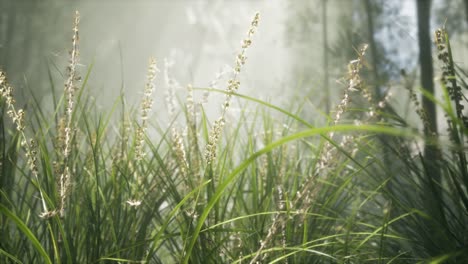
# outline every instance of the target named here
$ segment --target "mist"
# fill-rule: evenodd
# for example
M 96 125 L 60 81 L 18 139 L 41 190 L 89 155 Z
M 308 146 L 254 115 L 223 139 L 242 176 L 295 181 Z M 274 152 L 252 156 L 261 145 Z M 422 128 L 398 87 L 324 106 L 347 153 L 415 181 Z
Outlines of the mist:
M 298 99 L 307 99 L 305 103 L 309 117 L 334 108 L 340 101 L 348 62 L 353 59 L 359 46 L 370 41 L 366 16 L 363 1 L 287 1 L 283 0 L 263 1 L 191 1 L 187 0 L 169 1 L 49 1 L 45 3 L 20 2 L 5 0 L 1 2 L 0 18 L 3 22 L 0 31 L 0 60 L 12 83 L 20 89 L 20 101 L 27 103 L 31 91 L 45 105 L 51 105 L 52 98 L 51 83 L 57 93 L 61 90 L 60 84 L 64 79 L 71 42 L 72 24 L 74 12 L 80 11 L 80 57 L 79 72 L 83 78 L 89 70 L 88 90 L 102 109 L 108 109 L 121 94 L 130 105 L 137 105 L 143 93 L 148 59 L 154 56 L 160 71 L 156 80 L 155 110 L 161 118 L 167 114 L 167 95 L 171 81 L 177 99 L 183 100 L 187 84 L 199 88 L 209 88 L 226 89 L 228 76 L 234 67 L 235 59 L 254 13 L 261 12 L 261 24 L 250 48 L 247 53 L 247 61 L 240 76 L 241 86 L 239 93 L 270 102 L 276 105 L 289 108 Z M 375 26 L 376 55 L 380 58 L 375 65 L 367 64 L 371 76 L 375 71 L 381 80 L 373 80 L 370 84 L 381 82 L 401 83 L 400 70 L 418 73 L 418 64 L 414 58 L 417 54 L 416 10 L 413 1 L 384 1 L 373 11 L 380 14 Z M 222 104 L 222 94 L 213 94 L 205 108 L 212 117 L 216 116 Z M 435 28 L 443 22 L 447 23 L 447 11 L 432 17 L 432 27 Z M 457 34 L 452 45 L 462 46 L 466 41 L 462 34 Z M 435 1 L 436 10 L 447 10 L 448 6 L 440 1 Z M 203 96 L 203 92 L 196 91 L 195 96 L 199 101 Z M 384 93 L 389 91 L 390 86 L 386 85 L 379 88 Z M 399 94 L 398 87 L 393 87 L 394 91 Z M 327 34 L 323 35 L 325 22 Z M 460 49 L 464 57 L 466 49 Z M 397 97 L 397 103 L 405 104 Z M 325 59 L 329 61 L 324 67 Z

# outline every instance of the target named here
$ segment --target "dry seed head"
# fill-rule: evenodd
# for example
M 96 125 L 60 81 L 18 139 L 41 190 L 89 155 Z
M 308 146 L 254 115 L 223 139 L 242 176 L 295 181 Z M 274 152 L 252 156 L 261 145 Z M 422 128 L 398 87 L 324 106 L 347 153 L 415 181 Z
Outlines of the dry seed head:
M 187 87 L 187 107 L 189 111 L 190 109 L 192 113 L 194 109 L 193 90 L 193 86 L 190 84 L 188 84 Z
M 25 127 L 24 121 L 25 119 L 25 110 L 21 109 L 16 110 L 15 105 L 14 107 L 15 101 L 15 100 L 13 96 L 13 90 L 11 86 L 9 84 L 6 77 L 5 73 L 2 71 L 0 71 L 0 96 L 4 98 L 7 106 L 7 114 L 12 121 L 15 125 L 18 132 L 23 132 Z
M 418 98 L 416 94 L 412 88 L 411 87 L 407 87 L 405 86 L 409 93 L 410 100 L 413 104 L 414 105 L 416 110 L 415 111 L 419 117 L 422 122 L 423 122 L 424 126 L 425 127 L 429 128 L 429 121 L 427 117 L 426 111 L 423 108 L 421 103 L 420 103 Z
M 316 193 L 317 187 L 314 183 L 315 176 L 319 173 L 330 168 L 331 167 L 330 162 L 334 161 L 334 150 L 328 141 L 324 145 L 319 158 L 318 157 L 317 171 L 313 175 L 308 177 L 298 193 L 291 206 L 294 208 L 302 203 L 299 212 L 306 212 L 307 209 L 312 203 Z M 346 110 L 350 100 L 349 92 L 353 90 L 362 90 L 362 82 L 359 75 L 360 70 L 362 67 L 362 60 L 367 48 L 367 45 L 363 45 L 359 51 L 358 58 L 352 61 L 348 64 L 348 70 L 347 83 L 342 100 L 338 106 L 335 114 L 334 123 L 337 124 Z M 259 258 L 262 260 L 265 258 L 265 254 L 261 256 L 261 252 L 277 233 L 279 229 L 283 230 L 284 223 L 285 219 L 281 218 L 280 215 L 276 215 L 265 239 L 260 242 L 260 246 L 250 263 L 256 263 Z M 333 136 L 333 132 L 328 135 L 331 139 Z M 283 246 L 287 245 L 286 244 L 283 236 Z
M 286 248 L 287 244 L 286 237 L 286 223 L 287 219 L 282 219 L 284 220 L 280 221 L 281 237 L 281 246 L 284 248 Z M 278 196 L 279 200 L 278 203 L 278 208 L 280 211 L 284 211 L 286 208 L 285 204 L 286 202 L 284 198 L 284 196 L 283 191 L 281 186 L 278 186 L 277 191 L 278 189 Z
M 144 139 L 148 124 L 147 122 L 149 115 L 150 110 L 151 112 L 153 102 L 152 95 L 154 91 L 154 82 L 156 77 L 156 73 L 159 71 L 156 66 L 156 61 L 154 58 L 150 58 L 148 66 L 147 81 L 145 85 L 144 96 L 141 103 L 141 123 L 137 129 L 135 137 L 136 141 L 135 151 L 136 155 L 136 160 L 142 160 L 145 155 L 143 148 L 144 148 Z
M 131 199 L 129 200 L 127 200 L 126 203 L 130 205 L 129 206 L 133 207 L 137 208 L 136 207 L 140 206 L 142 202 L 141 200 Z
M 215 122 L 209 136 L 208 143 L 205 150 L 205 158 L 208 164 L 212 162 L 216 157 L 216 150 L 217 144 L 218 142 L 225 124 L 223 116 L 217 120 Z
M 141 117 L 140 115 L 141 122 L 136 130 L 135 139 L 135 163 L 142 161 L 146 154 L 144 150 L 144 143 L 146 131 L 147 130 L 149 113 L 152 109 L 153 100 L 152 97 L 155 88 L 154 83 L 156 77 L 156 73 L 159 71 L 157 68 L 155 59 L 151 57 L 148 64 L 147 81 L 145 85 L 144 94 L 141 104 Z M 132 186 L 132 193 L 138 193 L 138 185 L 142 184 L 143 179 L 140 173 L 136 169 L 134 173 L 135 181 Z M 132 207 L 137 207 L 141 205 L 141 199 L 130 199 L 126 202 Z
M 363 66 L 363 58 L 366 52 L 368 45 L 364 43 L 358 52 L 358 58 L 349 62 L 348 66 L 347 85 L 344 91 L 343 97 L 339 105 L 337 106 L 334 121 L 333 119 L 335 125 L 339 123 L 343 115 L 347 110 L 349 104 L 351 100 L 350 97 L 350 92 L 356 90 L 361 91 L 364 97 L 370 102 L 373 100 L 370 93 L 363 85 L 361 78 L 359 74 Z M 319 158 L 317 167 L 318 171 L 328 170 L 331 167 L 329 162 L 333 160 L 334 154 L 334 149 L 328 141 L 324 145 Z M 335 135 L 332 131 L 327 137 L 331 138 Z M 307 193 L 310 191 L 303 190 Z
M 79 51 L 78 47 L 79 43 L 79 30 L 78 30 L 80 18 L 79 12 L 76 10 L 74 20 L 73 27 L 72 48 L 70 52 L 69 64 L 67 67 L 67 79 L 64 86 L 65 102 L 64 116 L 60 120 L 57 130 L 58 135 L 57 138 L 58 144 L 57 144 L 63 155 L 61 163 L 55 163 L 64 166 L 62 169 L 57 169 L 57 171 L 61 171 L 60 176 L 58 189 L 59 189 L 60 198 L 58 210 L 43 213 L 43 217 L 50 217 L 56 215 L 58 212 L 62 217 L 64 216 L 66 199 L 69 196 L 71 183 L 71 174 L 70 169 L 67 163 L 72 150 L 72 139 L 74 135 L 74 129 L 72 125 L 72 119 L 74 110 L 75 98 L 75 93 L 78 88 L 77 87 L 76 82 L 82 80 L 78 74 L 76 69 L 79 59 Z
M 247 58 L 245 55 L 247 50 L 250 46 L 252 42 L 251 39 L 258 25 L 259 21 L 259 13 L 256 13 L 253 20 L 252 20 L 250 29 L 248 30 L 247 37 L 243 40 L 240 53 L 236 57 L 233 77 L 228 81 L 227 91 L 226 95 L 225 100 L 222 106 L 222 113 L 220 118 L 215 122 L 213 127 L 210 133 L 207 146 L 205 148 L 205 158 L 207 163 L 211 163 L 215 159 L 216 155 L 216 147 L 218 143 L 222 130 L 224 127 L 224 122 L 226 113 L 231 103 L 231 99 L 234 93 L 236 93 L 240 86 L 240 81 L 238 80 L 238 76 L 241 71 L 242 66 L 245 64 Z
M 68 166 L 66 166 L 64 172 L 61 174 L 60 179 L 60 199 L 59 210 L 60 214 L 63 218 L 64 215 L 65 207 L 66 200 L 71 190 L 71 175 L 70 170 Z
M 56 140 L 57 144 L 57 149 L 63 150 L 65 148 L 66 136 L 65 129 L 66 131 L 66 121 L 64 117 L 63 117 L 58 120 L 57 134 Z
M 77 74 L 76 69 L 79 59 L 79 49 L 78 51 L 79 38 L 78 29 L 80 17 L 78 10 L 75 13 L 75 18 L 73 27 L 72 48 L 70 54 L 69 64 L 67 68 L 67 73 L 68 77 L 65 83 L 65 92 L 67 105 L 65 107 L 65 115 L 67 119 L 67 123 L 71 122 L 71 116 L 73 112 L 73 107 L 74 95 L 76 88 L 75 80 L 76 81 L 81 79 Z
M 462 103 L 464 95 L 461 88 L 457 83 L 456 73 L 455 71 L 454 64 L 451 52 L 450 44 L 446 30 L 442 28 L 443 29 L 437 29 L 435 33 L 435 41 L 438 51 L 438 58 L 442 63 L 442 72 L 441 81 L 447 89 L 450 98 L 453 102 L 457 116 L 462 122 L 466 128 L 468 125 L 468 118 L 464 115 L 463 111 L 465 107 Z
M 168 110 L 169 117 L 174 117 L 176 107 L 174 106 L 176 105 L 175 98 L 175 88 L 179 86 L 179 85 L 176 80 L 172 79 L 169 75 L 170 67 L 171 67 L 173 63 L 168 61 L 169 60 L 165 59 L 164 64 L 163 77 L 167 88 L 166 93 L 166 97 L 165 97 Z
M 37 145 L 33 139 L 31 139 L 27 145 L 26 149 L 27 163 L 31 171 L 34 176 L 38 176 L 39 175 L 38 171 L 37 160 Z
M 45 211 L 38 215 L 42 219 L 49 219 L 53 217 L 58 214 L 59 214 L 59 211 L 57 210 L 53 210 L 49 211 Z
M 247 37 L 242 41 L 241 50 L 236 57 L 234 71 L 234 76 L 228 82 L 227 92 L 225 101 L 223 105 L 223 116 L 230 104 L 231 98 L 234 93 L 236 93 L 240 86 L 240 82 L 238 79 L 238 75 L 241 71 L 242 66 L 245 65 L 247 59 L 246 54 L 247 49 L 251 46 L 252 42 L 251 38 L 252 38 L 258 26 L 259 18 L 259 13 L 256 13 L 247 34 Z
M 392 92 L 387 92 L 389 93 L 386 93 L 385 97 L 377 104 L 378 108 L 383 109 L 384 109 L 392 97 L 393 96 Z
M 0 97 L 3 97 L 5 99 L 7 106 L 7 114 L 12 120 L 21 136 L 21 146 L 26 150 L 27 163 L 30 169 L 33 176 L 39 185 L 39 172 L 37 164 L 37 147 L 35 141 L 33 140 L 28 141 L 24 132 L 25 127 L 24 123 L 25 117 L 25 113 L 21 108 L 17 111 L 14 105 L 15 101 L 13 95 L 13 90 L 7 81 L 6 74 L 0 70 Z M 45 201 L 42 189 L 39 188 L 39 191 L 41 198 L 42 205 L 44 212 L 48 212 L 47 205 Z
M 195 127 L 195 108 L 193 96 L 193 88 L 191 84 L 188 84 L 187 87 L 186 109 L 187 113 L 187 122 L 189 127 Z
M 347 107 L 350 101 L 350 97 L 349 93 L 350 91 L 363 90 L 363 84 L 359 74 L 361 69 L 363 65 L 363 58 L 366 52 L 368 45 L 364 43 L 358 52 L 358 58 L 349 62 L 348 67 L 348 74 L 346 78 L 347 82 L 347 85 L 344 91 L 343 97 L 340 103 L 337 107 L 334 120 L 334 124 L 338 123 L 342 117 L 342 116 L 347 109 Z M 366 94 L 364 90 L 365 96 L 368 100 L 371 100 L 370 92 Z M 331 137 L 333 134 L 331 132 Z
M 144 139 L 145 131 L 142 127 L 138 127 L 136 132 L 136 136 L 135 157 L 137 161 L 141 161 L 144 157 L 147 154 L 143 151 Z
M 152 95 L 154 91 L 154 82 L 156 75 L 156 73 L 158 70 L 156 66 L 156 62 L 154 58 L 150 58 L 148 67 L 147 80 L 145 87 L 144 93 L 144 97 L 141 104 L 141 116 L 142 124 L 145 124 L 147 119 L 148 119 L 148 115 L 152 107 L 153 102 Z
M 179 164 L 181 167 L 181 171 L 184 175 L 186 173 L 188 166 L 188 164 L 182 138 L 178 132 L 174 127 L 172 130 L 173 143 L 173 147 L 175 154 L 177 161 L 178 159 Z

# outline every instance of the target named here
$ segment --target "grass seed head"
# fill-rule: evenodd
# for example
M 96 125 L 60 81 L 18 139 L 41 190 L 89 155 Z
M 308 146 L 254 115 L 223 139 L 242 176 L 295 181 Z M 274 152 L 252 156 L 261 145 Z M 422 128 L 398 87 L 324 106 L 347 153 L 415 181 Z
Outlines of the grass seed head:
M 147 79 L 145 86 L 144 92 L 144 96 L 141 103 L 141 113 L 140 120 L 141 118 L 141 123 L 137 129 L 135 137 L 136 137 L 136 143 L 135 150 L 136 160 L 141 161 L 145 155 L 144 148 L 144 139 L 146 131 L 148 126 L 148 122 L 149 114 L 152 109 L 153 101 L 152 97 L 155 87 L 154 82 L 156 77 L 156 73 L 159 71 L 156 65 L 156 61 L 154 58 L 150 58 L 148 66 Z
M 236 56 L 233 78 L 229 79 L 226 91 L 227 91 L 224 102 L 222 105 L 222 112 L 221 116 L 214 124 L 209 136 L 208 142 L 205 148 L 205 158 L 208 164 L 212 162 L 216 157 L 216 148 L 224 126 L 226 113 L 231 104 L 231 100 L 234 93 L 236 93 L 240 86 L 240 81 L 238 80 L 238 76 L 241 71 L 242 66 L 245 64 L 247 57 L 245 56 L 247 49 L 251 46 L 252 42 L 252 38 L 258 26 L 260 14 L 256 13 L 251 23 L 251 27 L 249 29 L 247 33 L 247 37 L 243 40 L 241 46 L 241 50 Z

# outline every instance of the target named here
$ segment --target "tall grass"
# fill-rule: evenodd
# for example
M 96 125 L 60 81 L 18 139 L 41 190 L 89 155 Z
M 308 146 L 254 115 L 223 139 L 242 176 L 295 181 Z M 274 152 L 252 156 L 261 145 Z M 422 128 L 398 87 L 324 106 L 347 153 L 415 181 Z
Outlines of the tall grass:
M 463 263 L 467 258 L 468 204 L 465 142 L 466 122 L 462 109 L 464 101 L 459 85 L 466 86 L 464 73 L 455 67 L 446 31 L 439 31 L 438 43 L 443 65 L 443 99 L 432 98 L 446 114 L 449 137 L 446 144 L 437 146 L 443 153 L 439 160 L 426 160 L 417 147 L 425 137 L 394 112 L 390 112 L 391 100 L 390 93 L 377 103 L 360 76 L 364 68 L 366 45 L 357 50 L 356 59 L 350 62 L 343 83 L 343 97 L 329 117 L 328 126 L 317 127 L 300 117 L 301 108 L 293 112 L 239 93 L 242 88 L 238 78 L 260 19 L 256 14 L 234 63 L 234 70 L 225 90 L 188 85 L 186 100 L 179 105 L 170 105 L 171 124 L 162 128 L 151 113 L 153 96 L 161 93 L 155 83 L 159 78 L 156 61 L 150 60 L 144 94 L 139 109 L 128 108 L 123 97 L 117 98 L 113 108 L 95 115 L 98 107 L 90 100 L 87 82 L 92 67 L 81 78 L 76 66 L 78 59 L 78 30 L 79 16 L 77 12 L 73 28 L 73 45 L 63 94 L 54 101 L 52 114 L 47 114 L 35 99 L 26 111 L 19 109 L 14 102 L 13 90 L 2 71 L 0 77 L 1 99 L 0 140 L 0 263 L 337 263 L 389 263 L 440 262 Z M 225 97 L 220 117 L 212 123 L 206 116 L 202 103 L 195 102 L 193 93 L 223 93 Z M 234 97 L 239 99 L 243 110 L 237 120 L 228 116 L 230 106 Z M 442 173 L 441 180 L 429 179 L 427 169 L 429 163 L 438 165 Z M 179 123 L 181 115 L 186 122 Z

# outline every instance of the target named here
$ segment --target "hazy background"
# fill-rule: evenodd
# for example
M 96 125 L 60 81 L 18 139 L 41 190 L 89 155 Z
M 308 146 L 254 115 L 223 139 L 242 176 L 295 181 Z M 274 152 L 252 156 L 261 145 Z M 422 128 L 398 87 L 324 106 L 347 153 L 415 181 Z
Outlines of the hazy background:
M 130 102 L 137 102 L 143 93 L 148 57 L 155 56 L 161 71 L 158 76 L 155 111 L 163 112 L 166 87 L 162 71 L 167 68 L 169 75 L 181 85 L 177 89 L 183 92 L 189 82 L 196 87 L 208 87 L 217 74 L 232 68 L 235 58 L 256 11 L 262 13 L 259 28 L 247 53 L 248 60 L 242 71 L 240 92 L 284 106 L 290 105 L 294 98 L 309 98 L 314 107 L 324 110 L 326 97 L 325 88 L 330 90 L 330 101 L 332 105 L 337 103 L 343 86 L 336 81 L 346 74 L 346 64 L 356 56 L 355 48 L 362 43 L 369 43 L 371 34 L 376 47 L 376 64 L 369 63 L 369 84 L 381 86 L 382 92 L 389 88 L 398 89 L 402 68 L 417 80 L 418 59 L 415 1 L 409 0 L 327 0 L 254 0 L 250 1 L 216 0 L 137 1 L 111 0 L 104 1 L 0 0 L 0 66 L 5 69 L 17 92 L 24 98 L 29 98 L 28 87 L 47 105 L 50 101 L 50 76 L 58 85 L 56 89 L 61 90 L 71 42 L 73 14 L 75 9 L 81 13 L 80 32 L 80 72 L 83 77 L 88 69 L 93 64 L 89 86 L 92 93 L 103 107 L 111 105 L 122 89 Z M 434 29 L 445 22 L 457 50 L 457 58 L 466 58 L 466 28 L 465 0 L 449 1 L 434 1 L 432 21 Z M 225 78 L 217 87 L 225 89 Z M 373 29 L 369 27 L 369 17 L 373 18 Z M 458 63 L 463 67 L 467 67 L 462 59 Z M 324 67 L 326 58 L 328 67 Z

